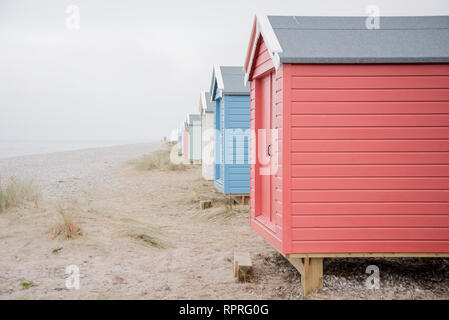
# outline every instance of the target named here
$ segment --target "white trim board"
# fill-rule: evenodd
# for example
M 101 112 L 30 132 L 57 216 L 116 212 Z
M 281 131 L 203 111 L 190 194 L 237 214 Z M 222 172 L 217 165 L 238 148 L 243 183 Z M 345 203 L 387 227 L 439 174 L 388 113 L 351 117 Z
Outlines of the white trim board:
M 259 14 L 260 15 L 256 15 L 253 28 L 253 32 L 251 35 L 250 42 L 248 47 L 247 54 L 251 51 L 251 55 L 249 57 L 249 61 L 247 70 L 245 70 L 245 86 L 249 80 L 249 76 L 252 70 L 257 43 L 261 35 L 263 38 L 269 54 L 273 62 L 275 69 L 278 70 L 281 63 L 279 54 L 283 52 L 282 48 L 274 31 L 269 21 L 267 16 Z M 252 44 L 251 42 L 254 37 L 254 41 Z

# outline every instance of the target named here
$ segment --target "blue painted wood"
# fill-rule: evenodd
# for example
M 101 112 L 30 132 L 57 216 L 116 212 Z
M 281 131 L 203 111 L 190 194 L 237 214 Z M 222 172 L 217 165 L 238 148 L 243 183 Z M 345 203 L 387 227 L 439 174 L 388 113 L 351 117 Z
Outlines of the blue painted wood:
M 223 193 L 225 192 L 224 187 L 224 175 L 223 152 L 222 146 L 223 144 L 223 99 L 220 98 L 215 100 L 216 105 L 215 120 L 215 170 L 214 172 L 215 176 L 214 185 L 219 191 Z
M 249 144 L 250 132 L 250 99 L 249 95 L 225 95 L 221 98 L 216 99 L 215 127 L 216 131 L 215 142 L 215 177 L 214 186 L 221 192 L 225 194 L 250 194 L 250 188 Z
M 179 144 L 180 146 L 181 154 L 184 154 L 183 145 L 184 145 L 183 140 L 183 132 L 181 132 L 181 135 L 179 137 Z

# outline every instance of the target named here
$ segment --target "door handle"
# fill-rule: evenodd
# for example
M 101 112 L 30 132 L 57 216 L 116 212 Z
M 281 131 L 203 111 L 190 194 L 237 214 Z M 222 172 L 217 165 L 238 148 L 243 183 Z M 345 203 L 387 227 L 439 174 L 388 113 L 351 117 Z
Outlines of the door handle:
M 268 145 L 267 152 L 268 156 L 271 157 L 272 155 L 271 156 L 271 151 L 272 145 L 270 145 L 272 144 Z

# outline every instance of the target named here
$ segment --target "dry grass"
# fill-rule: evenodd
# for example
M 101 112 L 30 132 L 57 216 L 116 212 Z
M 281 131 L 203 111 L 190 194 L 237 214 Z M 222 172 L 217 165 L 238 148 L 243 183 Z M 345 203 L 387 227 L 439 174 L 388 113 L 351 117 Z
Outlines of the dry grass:
M 32 281 L 31 280 L 21 279 L 20 285 L 22 288 L 22 290 L 26 290 L 31 288 L 32 287 L 37 287 L 38 285 Z
M 206 181 L 201 178 L 199 178 L 192 183 L 191 188 L 179 193 L 180 197 L 177 197 L 176 202 L 179 204 L 194 204 L 199 206 L 199 202 L 202 200 L 208 200 L 212 201 L 213 206 L 218 203 L 225 202 L 224 196 L 219 192 L 215 189 L 212 182 Z
M 179 199 L 184 204 L 193 204 L 198 206 L 197 216 L 210 221 L 217 221 L 230 220 L 234 218 L 247 216 L 249 213 L 249 205 L 234 205 L 232 200 L 215 189 L 212 182 L 204 180 L 200 178 L 192 189 L 188 192 L 187 192 L 185 197 Z M 201 200 L 208 200 L 212 202 L 212 207 L 205 210 L 199 210 L 199 204 Z
M 17 207 L 25 205 L 28 202 L 33 202 L 36 207 L 38 206 L 38 202 L 41 197 L 40 193 L 32 180 L 23 180 L 16 178 L 11 178 L 8 184 L 3 187 L 0 179 L 0 212 L 1 212 L 13 207 Z
M 60 217 L 61 221 L 56 224 L 51 230 L 51 235 L 53 240 L 60 237 L 66 240 L 71 239 L 78 238 L 76 237 L 82 236 L 83 233 L 78 223 L 73 217 L 78 214 L 80 210 L 79 206 L 75 203 L 71 203 L 64 205 L 59 203 L 57 210 Z
M 197 211 L 197 216 L 204 220 L 204 219 L 212 222 L 216 222 L 233 221 L 234 219 L 249 218 L 249 205 L 240 205 L 232 204 L 227 200 L 220 201 L 216 201 L 212 208 L 202 211 Z
M 52 254 L 59 254 L 59 252 L 64 248 L 62 247 L 58 247 L 60 248 L 56 248 L 52 250 Z
M 160 229 L 152 227 L 129 227 L 127 233 L 127 235 L 140 241 L 147 245 L 158 248 L 162 249 L 168 247 L 163 239 L 162 241 L 162 232 Z
M 149 155 L 145 155 L 134 162 L 135 168 L 140 171 L 152 170 L 175 171 L 182 171 L 186 170 L 187 166 L 181 163 L 177 164 L 173 163 L 170 158 L 170 150 L 160 150 L 162 151 L 157 151 Z
M 172 142 L 167 142 L 167 144 L 169 147 L 173 147 L 177 145 L 179 143 L 176 141 L 170 141 Z

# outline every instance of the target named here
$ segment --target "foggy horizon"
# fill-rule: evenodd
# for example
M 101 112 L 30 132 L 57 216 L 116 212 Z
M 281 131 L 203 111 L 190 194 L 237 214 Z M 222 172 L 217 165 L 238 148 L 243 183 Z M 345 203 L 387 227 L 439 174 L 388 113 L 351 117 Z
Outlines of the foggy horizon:
M 279 2 L 267 1 L 176 1 L 154 4 L 143 1 L 90 1 L 84 0 L 62 1 L 23 1 L 1 0 L 0 8 L 0 140 L 89 140 L 126 141 L 133 140 L 158 141 L 180 125 L 188 113 L 198 113 L 200 91 L 208 89 L 214 64 L 239 66 L 243 65 L 255 14 L 282 15 L 352 15 L 366 16 L 366 5 L 378 5 L 381 15 L 449 15 L 449 2 L 442 0 L 422 1 L 346 1 L 338 4 L 334 1 L 302 3 L 293 0 Z M 66 26 L 67 8 L 70 4 L 79 7 L 80 29 L 70 31 Z

